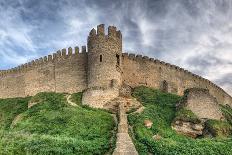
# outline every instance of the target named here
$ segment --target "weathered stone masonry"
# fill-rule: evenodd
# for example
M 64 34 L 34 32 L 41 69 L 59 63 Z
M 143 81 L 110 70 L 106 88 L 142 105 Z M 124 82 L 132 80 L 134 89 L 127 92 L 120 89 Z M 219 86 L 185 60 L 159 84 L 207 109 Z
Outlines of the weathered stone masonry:
M 0 98 L 22 97 L 34 95 L 39 92 L 47 91 L 62 92 L 67 92 L 71 93 L 81 91 L 87 88 L 87 81 L 86 77 L 87 72 L 86 68 L 87 64 L 87 55 L 84 46 L 80 54 L 77 46 L 75 49 L 75 53 L 73 53 L 72 48 L 68 48 L 68 52 L 66 55 L 66 49 L 64 49 L 46 57 L 42 58 L 36 60 L 20 66 L 6 71 L 2 71 L 0 74 Z
M 123 83 L 131 86 L 132 87 L 143 85 L 182 95 L 183 95 L 185 89 L 194 87 L 208 89 L 211 95 L 213 95 L 217 99 L 219 103 L 232 105 L 232 98 L 222 89 L 210 81 L 181 68 L 155 59 L 144 56 L 124 53 L 122 53 L 122 39 L 121 32 L 117 30 L 113 25 L 108 28 L 108 34 L 105 34 L 104 24 L 97 26 L 97 32 L 95 29 L 91 30 L 88 39 L 88 53 L 84 45 L 81 54 L 76 46 L 75 50 L 69 48 L 68 50 L 64 49 L 53 54 L 36 60 L 12 69 L 4 71 L 0 71 L 0 98 L 21 97 L 30 95 L 34 95 L 39 92 L 48 91 L 72 93 L 85 90 L 83 101 L 88 104 L 98 107 L 102 107 L 104 101 L 106 102 L 118 96 L 120 87 Z M 101 102 L 93 102 L 98 100 Z

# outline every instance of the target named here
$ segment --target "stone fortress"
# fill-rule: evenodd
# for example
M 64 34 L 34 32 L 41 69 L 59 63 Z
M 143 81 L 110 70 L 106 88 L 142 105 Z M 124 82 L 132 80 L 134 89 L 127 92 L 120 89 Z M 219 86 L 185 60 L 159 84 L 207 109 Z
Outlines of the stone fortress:
M 59 50 L 55 53 L 35 60 L 12 69 L 0 71 L 0 98 L 6 98 L 32 96 L 40 92 L 58 92 L 71 93 L 83 91 L 83 104 L 87 104 L 93 107 L 103 108 L 107 102 L 119 96 L 122 91 L 127 91 L 128 86 L 133 88 L 134 87 L 142 85 L 163 90 L 167 92 L 183 95 L 185 90 L 189 88 L 201 88 L 209 90 L 209 93 L 216 99 L 218 103 L 232 105 L 232 97 L 221 88 L 215 84 L 208 80 L 179 67 L 153 58 L 149 58 L 146 56 L 124 53 L 122 53 L 122 33 L 113 26 L 108 26 L 108 33 L 107 35 L 103 24 L 97 26 L 97 30 L 92 29 L 88 36 L 87 49 L 83 45 L 80 53 L 78 47 Z

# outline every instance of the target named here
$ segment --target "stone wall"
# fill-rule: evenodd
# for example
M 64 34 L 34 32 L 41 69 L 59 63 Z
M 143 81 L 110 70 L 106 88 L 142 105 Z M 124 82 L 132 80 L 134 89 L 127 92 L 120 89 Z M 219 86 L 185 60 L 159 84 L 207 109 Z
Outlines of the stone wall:
M 87 74 L 88 80 L 88 88 L 83 94 L 82 100 L 83 104 L 87 104 L 93 107 L 101 108 L 109 101 L 119 96 L 119 89 L 121 85 L 122 81 L 121 72 L 121 67 L 122 45 L 122 36 L 120 31 L 115 28 L 117 27 L 111 26 L 108 27 L 108 33 L 105 33 L 104 23 L 97 26 L 97 31 L 94 29 L 92 29 L 88 37 L 88 76 Z
M 228 104 L 232 107 L 232 98 L 222 89 L 210 81 L 192 73 L 177 66 L 172 65 L 155 59 L 144 56 L 132 54 L 123 53 L 122 60 L 122 68 L 123 72 L 122 77 L 124 83 L 133 87 L 144 85 L 146 86 L 164 90 L 168 92 L 175 93 L 179 95 L 183 95 L 185 89 L 196 87 L 196 88 L 200 88 L 209 89 L 210 93 L 215 97 L 220 104 Z
M 219 105 L 215 97 L 212 96 L 207 89 L 195 88 L 190 88 L 192 89 L 187 89 L 185 92 L 185 96 L 179 106 L 182 107 L 186 107 L 186 109 L 190 110 L 195 114 L 201 119 L 213 119 L 220 120 L 224 118 L 219 106 Z
M 8 74 L 3 76 L 3 73 L 0 77 L 0 98 L 15 97 L 21 97 L 25 96 L 25 85 L 24 74 L 21 72 L 16 73 L 12 71 L 6 71 L 7 73 Z
M 104 88 L 98 87 L 100 88 L 91 88 L 86 90 L 83 94 L 82 100 L 82 104 L 92 106 L 90 107 L 100 108 L 104 108 L 104 104 L 105 105 L 110 101 L 115 98 L 119 96 L 119 93 L 118 88 L 113 88 L 115 87 L 109 88 Z
M 0 72 L 0 98 L 22 97 L 34 95 L 39 92 L 63 92 L 72 93 L 82 91 L 87 88 L 87 56 L 85 48 L 83 47 L 82 53 L 79 53 L 79 47 L 75 47 L 75 54 L 70 47 L 67 53 L 66 48 L 53 54 L 36 60 L 20 66 L 9 70 Z
M 115 26 L 109 26 L 108 29 L 108 35 L 105 31 L 104 24 L 102 24 L 97 26 L 97 31 L 94 29 L 92 29 L 88 37 L 88 88 L 97 87 L 104 87 L 106 88 L 110 86 L 113 79 L 116 80 L 120 85 L 121 81 L 121 65 L 122 45 L 122 39 L 121 32 L 117 30 Z
M 72 93 L 82 91 L 88 89 L 92 90 L 101 86 L 104 90 L 110 88 L 116 88 L 112 85 L 115 85 L 119 92 L 121 84 L 125 84 L 131 87 L 134 87 L 142 85 L 159 89 L 168 92 L 175 93 L 179 95 L 183 95 L 185 90 L 189 88 L 201 88 L 208 89 L 210 93 L 215 97 L 220 104 L 228 104 L 232 107 L 232 98 L 222 89 L 210 81 L 181 68 L 155 59 L 144 56 L 132 54 L 122 53 L 122 33 L 113 26 L 108 26 L 108 34 L 105 34 L 104 24 L 102 24 L 97 26 L 97 31 L 93 28 L 88 37 L 88 53 L 85 46 L 82 47 L 82 53 L 79 53 L 79 49 L 77 46 L 74 53 L 72 48 L 64 49 L 53 54 L 36 60 L 9 70 L 0 70 L 0 98 L 17 97 L 21 97 L 34 95 L 39 92 L 47 91 Z M 101 88 L 97 94 L 101 97 L 102 97 L 101 93 L 105 93 L 106 98 L 110 96 L 113 97 L 111 92 L 101 91 Z M 84 95 L 87 98 L 92 96 Z
M 36 60 L 12 69 L 3 71 L 0 71 L 0 98 L 17 97 L 22 97 L 35 94 L 43 91 L 66 92 L 71 93 L 81 91 L 87 89 L 87 54 L 83 46 L 83 53 L 79 53 L 79 48 L 76 47 L 74 53 L 69 47 L 68 52 L 64 49 L 46 57 L 42 58 Z M 185 89 L 196 87 L 199 88 L 209 89 L 210 94 L 214 96 L 220 104 L 228 104 L 232 107 L 232 98 L 225 91 L 208 80 L 196 75 L 176 66 L 151 58 L 145 56 L 123 53 L 121 63 L 122 78 L 124 83 L 132 87 L 143 85 L 182 95 L 183 95 Z

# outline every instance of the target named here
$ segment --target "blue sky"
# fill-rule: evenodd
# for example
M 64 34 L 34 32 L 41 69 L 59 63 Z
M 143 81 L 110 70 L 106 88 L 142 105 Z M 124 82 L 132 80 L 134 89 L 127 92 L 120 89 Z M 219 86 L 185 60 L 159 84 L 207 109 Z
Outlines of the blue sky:
M 123 37 L 123 51 L 130 52 L 154 57 L 185 68 L 193 72 L 211 80 L 232 94 L 232 0 L 117 0 L 33 0 L 0 0 L 0 69 L 4 70 L 43 56 L 50 54 L 62 48 L 85 45 L 90 29 L 101 23 L 108 25 L 115 25 L 122 31 Z

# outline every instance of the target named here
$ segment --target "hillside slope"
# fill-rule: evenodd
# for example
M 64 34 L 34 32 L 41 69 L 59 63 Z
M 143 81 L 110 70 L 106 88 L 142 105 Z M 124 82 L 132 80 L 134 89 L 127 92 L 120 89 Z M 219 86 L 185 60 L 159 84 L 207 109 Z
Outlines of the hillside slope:
M 81 105 L 82 93 L 76 93 L 71 95 L 71 97 L 66 94 L 56 93 L 40 93 L 32 97 L 7 99 L 0 99 L 0 155 L 49 155 L 70 155 L 79 154 L 83 155 L 94 154 L 101 154 L 112 153 L 115 146 L 116 134 L 114 120 L 110 113 L 104 110 L 90 108 Z M 194 121 L 196 120 L 195 116 L 188 112 L 176 111 L 175 104 L 182 98 L 179 96 L 161 92 L 157 90 L 145 87 L 138 87 L 133 90 L 132 96 L 142 103 L 145 108 L 137 113 L 132 110 L 128 116 L 128 120 L 131 127 L 129 131 L 138 152 L 142 155 L 152 154 L 163 155 L 171 155 L 175 154 L 182 155 L 196 154 L 203 155 L 216 155 L 221 154 L 226 155 L 230 155 L 232 151 L 232 143 L 231 134 L 227 137 L 222 137 L 225 127 L 232 129 L 231 119 L 232 117 L 232 110 L 225 106 L 222 106 L 222 110 L 229 122 L 220 122 L 210 121 L 207 126 L 215 132 L 215 138 L 200 138 L 194 139 L 176 133 L 171 127 L 172 121 L 177 117 L 179 117 Z M 150 129 L 144 126 L 144 120 L 149 120 L 153 123 Z M 33 106 L 28 109 L 28 103 Z
M 102 110 L 94 109 L 87 107 L 74 107 L 68 104 L 65 97 L 65 94 L 53 93 L 40 93 L 33 97 L 12 99 L 4 99 L 0 100 L 0 108 L 1 112 L 0 119 L 1 128 L 0 135 L 1 140 L 0 143 L 0 154 L 3 155 L 16 154 L 20 155 L 31 154 L 65 154 L 69 155 L 76 154 L 103 154 L 109 151 L 109 149 L 113 147 L 110 140 L 114 136 L 113 132 L 115 124 L 113 118 L 109 113 Z M 72 100 L 79 104 L 81 100 L 81 93 L 77 93 L 72 96 Z M 28 101 L 31 103 L 38 103 L 29 109 L 27 107 Z M 13 119 L 17 117 L 17 121 Z
M 171 128 L 171 124 L 177 113 L 175 105 L 181 98 L 181 97 L 171 94 L 161 92 L 150 88 L 143 87 L 139 87 L 134 90 L 133 95 L 136 98 L 145 106 L 145 110 L 141 113 L 133 113 L 129 115 L 129 123 L 132 127 L 131 134 L 134 138 L 134 142 L 139 153 L 144 155 L 150 153 L 160 155 L 171 155 L 175 154 L 182 155 L 197 155 L 219 155 L 217 154 L 226 155 L 231 155 L 232 151 L 232 141 L 231 137 L 202 138 L 194 139 L 178 134 Z M 153 124 L 150 129 L 144 126 L 144 120 L 149 120 L 153 122 Z M 229 126 L 228 122 L 224 122 Z M 215 127 L 218 128 L 218 126 Z

